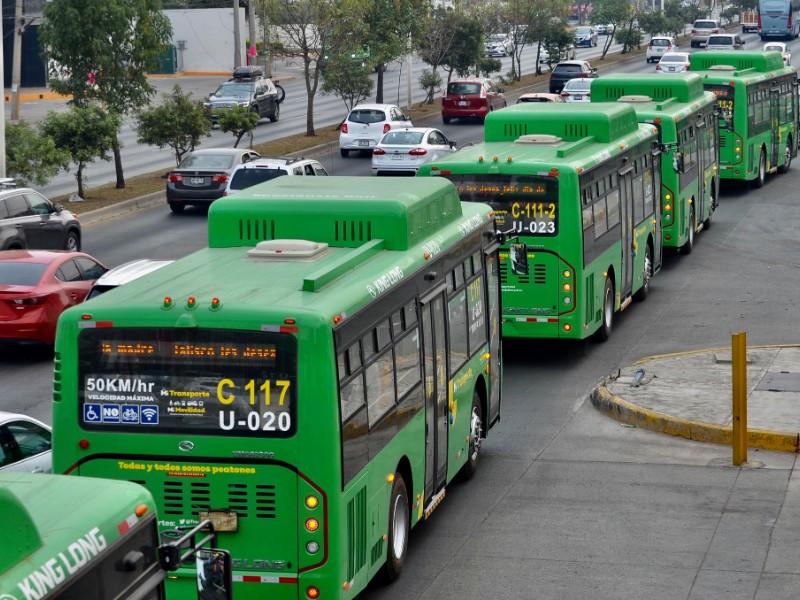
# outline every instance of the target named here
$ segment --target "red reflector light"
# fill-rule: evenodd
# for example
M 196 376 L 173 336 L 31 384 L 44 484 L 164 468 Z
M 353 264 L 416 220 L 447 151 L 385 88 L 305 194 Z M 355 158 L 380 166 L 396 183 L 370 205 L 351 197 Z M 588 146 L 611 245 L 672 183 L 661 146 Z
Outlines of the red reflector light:
M 384 155 L 386 154 L 385 150 L 384 150 L 380 148 L 376 148 L 373 152 L 373 155 Z
M 169 181 L 174 183 L 177 182 L 182 182 L 183 178 L 181 175 L 174 174 L 170 174 L 169 177 Z
M 347 134 L 348 132 L 348 127 L 347 123 L 343 123 L 341 127 L 341 133 Z
M 89 441 L 85 439 L 81 439 L 78 444 L 80 449 L 86 450 L 89 446 Z
M 391 125 L 388 123 L 386 123 L 383 128 L 383 132 L 384 134 L 388 132 L 391 128 Z

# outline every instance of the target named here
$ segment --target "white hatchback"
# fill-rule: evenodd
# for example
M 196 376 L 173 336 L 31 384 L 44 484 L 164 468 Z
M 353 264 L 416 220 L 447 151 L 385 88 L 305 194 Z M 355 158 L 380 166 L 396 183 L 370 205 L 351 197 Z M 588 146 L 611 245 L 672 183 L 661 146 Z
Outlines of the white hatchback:
M 654 36 L 649 42 L 646 51 L 646 63 L 658 62 L 663 55 L 667 53 L 672 52 L 677 49 L 677 43 L 674 38 L 667 36 Z
M 412 126 L 411 120 L 397 105 L 381 104 L 359 104 L 351 110 L 341 127 L 339 141 L 341 157 L 347 157 L 350 151 L 371 151 L 375 149 L 385 133 L 392 129 Z
M 393 175 L 400 175 L 413 176 L 422 164 L 429 162 L 456 151 L 456 142 L 449 140 L 439 129 L 416 127 L 408 127 L 401 129 L 394 129 L 386 133 L 373 153 L 372 160 L 372 174 L 380 176 Z

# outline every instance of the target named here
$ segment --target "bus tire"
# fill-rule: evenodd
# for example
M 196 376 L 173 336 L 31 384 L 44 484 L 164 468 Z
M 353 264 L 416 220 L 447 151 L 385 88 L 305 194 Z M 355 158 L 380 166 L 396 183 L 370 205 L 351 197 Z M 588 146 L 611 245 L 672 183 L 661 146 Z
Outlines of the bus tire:
M 692 205 L 690 211 L 688 232 L 687 239 L 684 245 L 680 247 L 680 252 L 685 255 L 690 255 L 693 249 L 696 227 L 696 218 L 694 209 L 694 205 Z
M 408 496 L 406 485 L 401 474 L 396 472 L 393 480 L 389 510 L 389 521 L 387 555 L 384 571 L 385 578 L 389 581 L 394 581 L 400 576 L 407 556 L 410 527 Z
M 612 334 L 614 314 L 614 287 L 610 276 L 607 276 L 605 283 L 603 295 L 602 322 L 600 328 L 596 331 L 596 336 L 599 341 L 604 342 L 608 340 Z
M 470 417 L 469 443 L 467 460 L 462 469 L 463 479 L 468 480 L 472 479 L 477 471 L 479 463 L 481 440 L 483 436 L 483 414 L 481 398 L 476 388 L 473 393 L 472 407 Z
M 764 186 L 766 178 L 766 151 L 762 148 L 759 159 L 757 176 L 754 181 L 754 185 L 756 188 L 760 188 Z
M 788 172 L 790 168 L 792 160 L 792 139 L 789 135 L 785 149 L 785 157 L 784 164 L 778 168 L 778 173 L 784 174 Z
M 643 269 L 643 284 L 634 295 L 634 300 L 641 302 L 647 299 L 650 289 L 650 285 L 653 273 L 652 258 L 652 251 L 650 243 L 646 245 Z

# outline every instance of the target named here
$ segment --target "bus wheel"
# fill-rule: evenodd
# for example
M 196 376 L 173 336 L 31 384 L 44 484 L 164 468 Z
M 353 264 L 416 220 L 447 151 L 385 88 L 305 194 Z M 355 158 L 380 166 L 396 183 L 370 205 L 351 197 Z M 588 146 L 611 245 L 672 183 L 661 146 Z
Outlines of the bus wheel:
M 690 212 L 689 224 L 687 240 L 684 245 L 680 248 L 680 252 L 685 255 L 691 254 L 693 249 L 696 225 L 696 219 L 694 210 L 694 206 L 692 205 Z
M 614 291 L 613 284 L 610 277 L 606 277 L 603 299 L 602 323 L 596 334 L 598 340 L 604 342 L 610 338 L 612 332 L 614 313 Z
M 757 177 L 754 183 L 755 187 L 760 188 L 764 185 L 766 177 L 766 153 L 762 148 L 759 160 Z
M 395 473 L 395 477 L 393 482 L 389 510 L 389 524 L 387 558 L 384 568 L 385 577 L 390 581 L 396 580 L 401 574 L 407 554 L 410 527 L 408 498 L 407 489 L 401 473 Z
M 641 287 L 634 295 L 634 299 L 640 302 L 646 300 L 649 294 L 651 278 L 652 278 L 652 252 L 650 244 L 647 244 L 645 253 L 643 269 L 643 282 Z
M 778 168 L 779 173 L 783 174 L 789 171 L 791 165 L 792 159 L 792 139 L 793 138 L 789 137 L 785 149 L 785 157 L 784 164 Z
M 483 434 L 483 420 L 481 399 L 476 389 L 473 394 L 472 410 L 470 420 L 469 443 L 468 456 L 462 472 L 465 480 L 470 480 L 475 474 L 478 468 L 480 452 L 481 441 Z

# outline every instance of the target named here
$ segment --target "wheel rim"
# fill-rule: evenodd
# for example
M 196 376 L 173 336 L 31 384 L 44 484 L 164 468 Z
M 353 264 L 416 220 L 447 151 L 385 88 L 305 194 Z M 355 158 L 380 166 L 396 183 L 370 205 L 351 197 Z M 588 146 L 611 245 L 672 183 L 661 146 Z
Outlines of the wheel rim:
M 482 423 L 479 412 L 477 407 L 473 407 L 471 419 L 470 430 L 469 453 L 469 460 L 473 461 L 477 460 L 481 444 L 482 430 Z
M 406 546 L 407 524 L 407 504 L 404 496 L 398 495 L 395 500 L 393 508 L 393 519 L 392 528 L 393 534 L 392 545 L 392 549 L 395 559 L 399 559 L 403 556 Z
M 644 264 L 644 277 L 643 286 L 646 292 L 649 288 L 651 278 L 651 272 L 652 266 L 651 253 L 648 245 L 648 247 L 645 255 Z
M 789 146 L 789 144 L 788 143 L 785 149 L 785 154 L 784 169 L 788 169 L 789 166 L 791 162 L 792 157 L 791 156 L 791 150 Z
M 76 251 L 78 246 L 77 240 L 74 236 L 70 235 L 67 240 L 67 248 L 65 248 L 69 251 Z
M 759 167 L 759 180 L 762 184 L 764 182 L 766 173 L 766 156 L 762 153 L 760 158 Z
M 612 318 L 613 314 L 612 293 L 611 288 L 606 288 L 606 292 L 604 306 L 604 324 L 606 328 L 610 328 Z
M 688 243 L 691 247 L 693 244 L 695 233 L 695 219 L 693 212 L 690 218 L 688 237 Z

